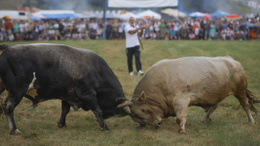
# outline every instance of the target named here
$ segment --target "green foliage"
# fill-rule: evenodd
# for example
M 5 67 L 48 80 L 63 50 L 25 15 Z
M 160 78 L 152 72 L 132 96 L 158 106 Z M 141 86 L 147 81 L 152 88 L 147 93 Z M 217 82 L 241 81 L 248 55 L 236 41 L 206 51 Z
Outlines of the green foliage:
M 242 107 L 238 108 L 239 102 L 232 96 L 225 99 L 219 106 L 212 116 L 212 121 L 208 123 L 202 123 L 200 122 L 204 115 L 204 110 L 198 107 L 190 107 L 186 126 L 187 136 L 178 135 L 178 126 L 175 121 L 175 117 L 168 118 L 163 124 L 161 128 L 156 130 L 148 126 L 143 129 L 136 129 L 137 124 L 133 122 L 130 117 L 123 117 L 119 118 L 113 117 L 106 120 L 107 124 L 111 131 L 106 132 L 99 131 L 99 126 L 92 112 L 78 111 L 71 110 L 67 117 L 67 127 L 61 129 L 57 127 L 57 122 L 60 116 L 61 108 L 60 101 L 56 100 L 47 101 L 42 103 L 37 107 L 33 108 L 30 101 L 24 98 L 15 111 L 15 119 L 18 127 L 22 134 L 18 136 L 11 136 L 8 134 L 9 130 L 7 121 L 5 117 L 0 117 L 0 145 L 148 145 L 230 145 L 260 145 L 259 137 L 260 133 L 260 120 L 259 115 L 254 115 L 257 125 L 252 125 L 248 122 L 246 114 Z M 143 40 L 144 50 L 141 51 L 141 58 L 144 72 L 154 63 L 162 59 L 178 58 L 189 56 L 207 56 L 212 57 L 229 55 L 242 64 L 247 75 L 249 89 L 253 91 L 256 97 L 260 98 L 260 73 L 259 69 L 260 59 L 260 41 L 163 41 Z M 125 50 L 125 40 L 103 41 L 96 41 L 54 41 L 49 43 L 55 43 L 66 44 L 74 47 L 93 50 L 105 59 L 118 78 L 122 85 L 127 98 L 131 99 L 134 89 L 141 77 L 135 76 L 132 77 L 128 75 Z M 15 42 L 11 43 L 7 43 L 8 45 L 15 44 L 34 43 L 32 42 Z M 6 98 L 6 91 L 0 96 Z M 260 110 L 260 106 L 256 104 L 256 109 Z

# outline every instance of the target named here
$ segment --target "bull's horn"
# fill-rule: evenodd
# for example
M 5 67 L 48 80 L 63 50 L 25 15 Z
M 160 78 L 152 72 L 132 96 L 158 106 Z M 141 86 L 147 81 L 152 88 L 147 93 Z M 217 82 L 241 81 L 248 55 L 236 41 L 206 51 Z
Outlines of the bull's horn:
M 130 115 L 133 115 L 131 111 L 129 106 L 126 106 L 123 108 L 126 112 L 127 113 Z
M 118 105 L 117 104 L 117 108 L 122 108 L 128 106 L 132 106 L 132 102 L 127 100 L 127 101 L 124 102 Z

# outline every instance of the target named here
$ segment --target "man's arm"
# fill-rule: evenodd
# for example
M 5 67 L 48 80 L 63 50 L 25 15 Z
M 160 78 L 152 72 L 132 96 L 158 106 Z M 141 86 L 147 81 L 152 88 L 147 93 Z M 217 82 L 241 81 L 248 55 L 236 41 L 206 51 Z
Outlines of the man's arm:
M 138 28 L 134 30 L 129 30 L 128 33 L 133 34 L 139 31 L 140 29 L 142 33 L 141 34 L 143 33 L 143 29 L 147 27 L 148 26 L 144 25 L 142 26 L 141 26 Z M 140 33 L 139 34 L 140 36 Z

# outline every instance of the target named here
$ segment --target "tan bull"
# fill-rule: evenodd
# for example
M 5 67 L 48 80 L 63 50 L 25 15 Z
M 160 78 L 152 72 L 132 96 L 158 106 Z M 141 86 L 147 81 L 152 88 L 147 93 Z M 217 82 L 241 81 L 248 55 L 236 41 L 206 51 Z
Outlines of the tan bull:
M 176 116 L 176 121 L 179 126 L 179 134 L 185 134 L 185 125 L 189 106 L 199 106 L 205 109 L 206 113 L 202 121 L 206 122 L 211 120 L 211 116 L 221 101 L 230 95 L 234 95 L 239 101 L 246 113 L 250 122 L 255 125 L 255 122 L 251 114 L 250 109 L 256 112 L 256 110 L 252 104 L 259 101 L 253 99 L 251 92 L 247 88 L 247 81 L 244 70 L 239 62 L 228 56 L 224 57 L 217 57 L 213 58 L 207 57 L 188 57 L 177 59 L 159 61 L 150 68 L 139 82 L 133 94 L 132 105 L 131 110 L 133 114 L 132 118 L 142 126 L 148 124 L 156 127 L 160 127 L 163 121 L 163 119 L 169 116 Z

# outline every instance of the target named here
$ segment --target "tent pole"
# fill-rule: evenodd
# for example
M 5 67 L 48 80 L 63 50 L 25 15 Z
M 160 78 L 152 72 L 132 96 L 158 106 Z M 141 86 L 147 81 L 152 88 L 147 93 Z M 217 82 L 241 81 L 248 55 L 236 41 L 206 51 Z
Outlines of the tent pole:
M 178 38 L 176 39 L 180 40 L 180 26 L 179 15 L 180 3 L 179 4 L 180 0 L 178 0 Z
M 104 0 L 104 4 L 103 17 L 104 26 L 103 39 L 106 39 L 106 33 L 107 25 L 106 14 L 107 10 L 108 0 Z

